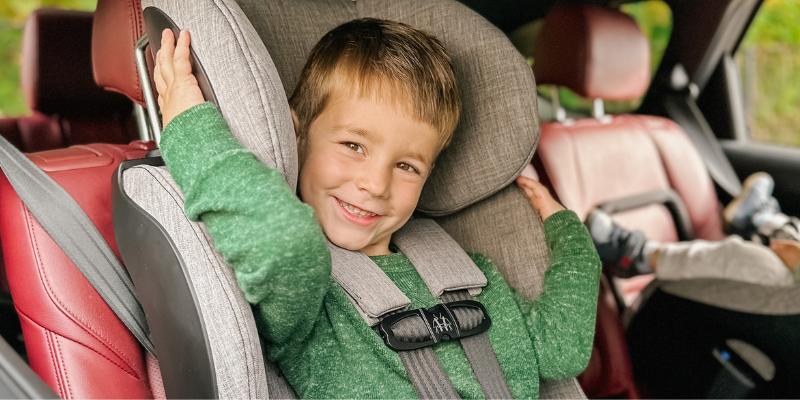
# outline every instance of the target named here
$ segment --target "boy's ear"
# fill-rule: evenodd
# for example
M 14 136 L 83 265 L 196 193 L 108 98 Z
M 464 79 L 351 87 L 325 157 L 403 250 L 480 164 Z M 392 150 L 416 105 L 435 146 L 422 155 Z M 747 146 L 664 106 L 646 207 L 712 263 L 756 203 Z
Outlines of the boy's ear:
M 299 119 L 294 109 L 292 109 L 294 108 L 290 109 L 295 133 L 297 139 L 299 140 L 300 135 L 299 128 L 300 130 Z

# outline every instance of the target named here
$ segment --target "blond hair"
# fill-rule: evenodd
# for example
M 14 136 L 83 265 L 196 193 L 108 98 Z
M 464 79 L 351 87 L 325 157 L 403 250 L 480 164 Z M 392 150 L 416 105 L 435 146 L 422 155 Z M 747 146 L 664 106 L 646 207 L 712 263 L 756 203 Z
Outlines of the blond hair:
M 379 19 L 363 18 L 345 23 L 328 32 L 313 48 L 301 73 L 298 84 L 289 102 L 299 121 L 298 140 L 302 161 L 309 126 L 323 112 L 333 91 L 344 90 L 346 94 L 391 101 L 400 106 L 405 107 L 411 116 L 434 127 L 439 133 L 439 146 L 437 153 L 447 146 L 458 123 L 461 104 L 459 92 L 451 61 L 443 46 L 435 37 L 402 23 Z

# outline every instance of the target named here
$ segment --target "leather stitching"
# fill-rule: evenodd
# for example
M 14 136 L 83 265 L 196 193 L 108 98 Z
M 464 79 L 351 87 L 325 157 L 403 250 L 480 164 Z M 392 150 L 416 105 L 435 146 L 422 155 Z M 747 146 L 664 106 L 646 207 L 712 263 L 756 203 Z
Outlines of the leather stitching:
M 128 367 L 132 372 L 127 372 L 133 375 L 136 379 L 140 379 L 132 365 L 134 363 L 118 348 L 107 338 L 97 331 L 85 321 L 80 318 L 65 305 L 56 295 L 51 289 L 51 285 L 44 268 L 42 268 L 43 263 L 41 259 L 41 252 L 39 251 L 38 240 L 32 223 L 30 211 L 25 207 L 25 214 L 27 225 L 33 241 L 37 260 L 37 266 L 41 276 L 44 281 L 42 283 L 49 297 L 57 303 L 63 311 L 82 327 L 92 333 L 94 337 L 100 341 L 107 349 L 112 351 L 123 359 L 128 363 Z
M 51 337 L 51 333 L 46 329 L 42 328 L 45 332 L 45 340 L 47 344 L 51 360 L 51 363 L 54 369 L 56 382 L 59 396 L 63 398 L 64 394 L 61 384 L 60 375 L 58 372 L 58 363 L 52 349 Z M 17 311 L 24 315 L 26 314 L 22 313 L 17 307 Z
M 65 336 L 59 335 L 56 333 L 51 332 L 33 320 L 29 315 L 25 313 L 20 310 L 17 311 L 28 319 L 34 324 L 41 328 L 45 330 L 52 335 L 56 335 L 86 348 L 94 352 L 116 366 L 121 370 L 133 378 L 137 380 L 142 381 L 142 379 L 132 373 L 128 371 L 122 366 L 105 355 L 89 346 L 75 340 L 73 340 Z
M 60 362 L 61 360 L 61 367 L 66 385 L 67 389 L 68 398 L 74 398 L 71 390 L 71 385 L 70 385 L 66 366 L 64 362 L 64 358 L 61 351 L 60 345 L 56 336 L 54 340 L 55 345 L 58 351 Z
M 139 27 L 139 31 L 141 31 L 141 25 L 137 17 L 130 1 L 126 2 L 129 19 L 132 24 L 130 27 L 131 35 L 133 39 L 133 43 L 137 42 L 139 38 L 137 36 L 137 27 Z M 140 99 L 144 97 L 142 89 L 137 74 L 133 80 L 137 93 L 137 95 Z

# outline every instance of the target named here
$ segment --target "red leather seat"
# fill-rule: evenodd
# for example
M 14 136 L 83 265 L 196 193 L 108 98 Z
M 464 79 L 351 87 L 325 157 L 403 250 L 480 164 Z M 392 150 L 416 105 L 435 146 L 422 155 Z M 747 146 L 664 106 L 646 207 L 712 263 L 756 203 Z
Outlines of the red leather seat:
M 63 398 L 152 398 L 158 391 L 151 390 L 151 376 L 157 376 L 157 365 L 146 358 L 141 346 L 72 263 L 30 214 L 4 176 L 0 176 L 0 234 L 9 286 L 22 326 L 28 358 L 32 369 Z M 116 166 L 123 160 L 141 158 L 153 145 L 134 142 L 128 145 L 114 144 L 91 144 L 27 154 L 30 158 L 68 192 L 88 215 L 115 253 L 119 256 L 113 230 L 111 198 L 111 179 Z M 95 63 L 89 68 L 88 57 L 82 71 L 93 71 L 98 78 L 93 90 L 103 91 L 96 86 L 110 87 L 119 92 L 133 95 L 129 100 L 116 93 L 104 98 L 123 99 L 129 112 L 132 100 L 142 103 L 134 61 L 134 44 L 142 33 L 142 27 L 132 15 L 142 16 L 139 2 L 100 0 L 94 19 L 94 30 L 91 19 L 82 19 L 81 26 L 93 35 Z M 69 108 L 57 100 L 62 87 L 51 90 L 43 86 L 41 76 L 33 93 L 39 109 L 64 112 Z M 70 111 L 87 113 L 95 120 L 113 120 L 109 103 L 76 106 Z M 99 126 L 95 140 L 109 141 L 106 133 L 120 132 L 118 127 L 110 132 Z M 40 11 L 36 19 L 41 25 L 50 11 Z M 88 37 L 83 42 L 88 51 L 90 41 Z M 109 86 L 108 79 L 115 79 L 115 84 Z
M 542 122 L 540 139 L 534 164 L 543 182 L 547 183 L 565 206 L 583 218 L 599 203 L 656 190 L 671 189 L 679 194 L 686 206 L 696 238 L 714 240 L 723 238 L 719 205 L 711 179 L 699 154 L 681 128 L 669 119 L 642 115 L 615 115 L 569 121 Z M 589 5 L 562 4 L 554 6 L 546 17 L 536 42 L 534 72 L 538 84 L 564 85 L 585 98 L 608 100 L 632 100 L 644 95 L 650 83 L 650 58 L 648 42 L 633 19 L 619 11 Z M 588 368 L 578 379 L 588 397 L 639 397 L 634 382 L 623 329 L 609 285 L 602 285 L 600 295 L 594 352 Z M 661 241 L 675 241 L 679 238 L 667 207 L 659 204 L 615 214 L 614 219 L 626 228 L 643 230 L 650 238 Z M 622 284 L 624 297 L 635 296 L 650 279 L 638 278 Z
M 30 117 L 0 119 L 0 134 L 22 151 L 31 152 L 62 148 L 77 144 L 102 143 L 127 143 L 139 137 L 132 117 L 132 102 L 121 95 L 103 90 L 94 82 L 91 59 L 91 43 L 93 19 L 92 13 L 48 8 L 34 11 L 27 20 L 24 33 L 21 72 L 22 89 L 27 103 L 34 114 Z

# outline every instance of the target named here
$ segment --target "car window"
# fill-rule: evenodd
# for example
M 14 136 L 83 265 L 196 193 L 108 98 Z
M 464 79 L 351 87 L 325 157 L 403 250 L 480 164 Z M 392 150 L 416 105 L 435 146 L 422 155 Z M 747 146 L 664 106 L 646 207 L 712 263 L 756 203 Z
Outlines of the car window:
M 791 146 L 800 146 L 800 85 L 800 6 L 800 0 L 766 0 L 761 7 L 738 49 L 735 55 L 740 71 L 746 119 L 753 141 Z
M 651 51 L 651 61 L 652 71 L 655 72 L 660 63 L 667 46 L 672 30 L 672 12 L 667 4 L 659 0 L 652 0 L 621 5 L 620 9 L 634 18 L 643 32 L 649 40 Z M 512 42 L 528 60 L 532 66 L 535 61 L 532 56 L 535 38 L 541 26 L 542 18 L 520 28 L 509 35 Z M 559 88 L 560 99 L 561 103 L 567 110 L 589 115 L 592 109 L 592 100 L 579 96 L 567 88 Z M 606 113 L 628 113 L 637 109 L 641 103 L 643 96 L 636 99 L 624 101 L 604 101 Z M 540 96 L 549 99 L 554 88 L 549 85 L 544 85 L 538 88 Z M 547 119 L 545 115 L 541 115 L 543 119 Z
M 29 14 L 36 9 L 44 7 L 54 7 L 89 11 L 93 11 L 96 7 L 97 0 L 0 0 L 0 117 L 15 117 L 31 114 L 21 92 L 19 79 L 21 46 L 24 24 Z

